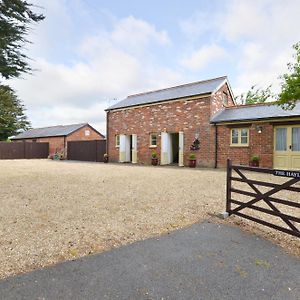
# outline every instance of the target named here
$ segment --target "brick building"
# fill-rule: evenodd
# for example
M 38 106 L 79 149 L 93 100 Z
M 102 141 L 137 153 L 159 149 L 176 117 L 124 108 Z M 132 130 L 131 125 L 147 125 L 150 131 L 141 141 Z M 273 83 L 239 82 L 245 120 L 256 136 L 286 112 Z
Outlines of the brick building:
M 49 127 L 39 128 L 29 130 L 19 134 L 11 139 L 12 141 L 17 142 L 49 142 L 49 155 L 52 155 L 56 153 L 62 153 L 66 154 L 67 150 L 67 141 L 76 141 L 101 140 L 106 138 L 103 135 L 87 123 L 82 124 L 62 125 Z
M 300 103 L 291 111 L 286 111 L 274 105 L 236 106 L 230 86 L 226 77 L 221 77 L 212 79 L 130 96 L 107 109 L 107 151 L 111 162 L 127 162 L 145 164 L 150 164 L 153 150 L 158 154 L 161 165 L 174 164 L 181 166 L 187 165 L 189 153 L 195 153 L 197 161 L 197 166 L 224 167 L 228 158 L 239 164 L 248 164 L 251 156 L 258 155 L 261 159 L 261 166 L 266 167 L 291 168 L 300 168 Z
M 300 101 L 293 110 L 284 110 L 275 104 L 271 103 L 251 105 L 244 105 L 227 108 L 212 117 L 211 124 L 216 125 L 217 133 L 217 162 L 219 166 L 225 166 L 228 157 L 238 164 L 247 165 L 254 154 L 260 157 L 260 166 L 269 168 L 288 169 L 300 169 Z

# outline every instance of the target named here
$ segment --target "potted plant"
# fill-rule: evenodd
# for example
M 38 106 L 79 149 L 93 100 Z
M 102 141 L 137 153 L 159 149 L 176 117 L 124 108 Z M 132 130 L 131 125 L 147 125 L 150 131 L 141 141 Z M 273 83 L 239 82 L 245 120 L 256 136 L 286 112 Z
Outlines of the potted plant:
M 151 163 L 153 166 L 157 166 L 158 165 L 158 161 L 157 152 L 155 151 L 153 151 L 151 155 Z
M 259 167 L 259 165 L 260 157 L 256 155 L 253 155 L 250 160 L 250 166 L 255 167 Z
M 103 155 L 103 159 L 104 163 L 108 163 L 108 154 L 106 153 Z
M 56 153 L 54 154 L 52 159 L 56 161 L 60 160 L 60 154 L 58 153 Z
M 195 168 L 196 166 L 196 157 L 195 153 L 190 153 L 189 158 L 189 167 L 191 168 Z

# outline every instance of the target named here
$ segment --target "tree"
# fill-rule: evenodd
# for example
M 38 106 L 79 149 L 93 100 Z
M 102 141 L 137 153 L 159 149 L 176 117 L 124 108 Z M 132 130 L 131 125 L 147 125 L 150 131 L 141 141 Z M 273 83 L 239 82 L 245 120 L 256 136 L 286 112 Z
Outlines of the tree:
M 28 58 L 22 51 L 22 49 L 26 43 L 30 43 L 26 38 L 32 23 L 42 21 L 45 17 L 41 14 L 36 14 L 30 9 L 34 6 L 26 1 L 20 0 L 0 0 L 0 73 L 3 78 L 7 79 L 15 77 L 19 77 L 21 73 L 30 73 L 32 70 L 27 62 Z
M 9 86 L 5 85 L 0 85 L 0 140 L 7 140 L 11 136 L 17 134 L 21 130 L 25 130 L 30 128 L 30 123 L 27 119 L 26 115 L 24 114 L 24 110 L 25 110 L 24 106 L 18 98 L 14 91 Z
M 293 46 L 296 52 L 293 57 L 295 58 L 295 62 L 287 64 L 289 72 L 280 77 L 283 81 L 281 87 L 281 91 L 279 95 L 277 103 L 285 109 L 293 109 L 295 105 L 297 100 L 300 100 L 300 41 Z
M 257 89 L 255 85 L 253 86 L 252 86 L 248 92 L 244 93 L 239 96 L 235 97 L 236 102 L 240 104 L 248 104 L 263 103 L 270 99 L 274 97 L 273 93 L 271 91 L 271 85 L 266 88 L 267 89 L 258 88 Z

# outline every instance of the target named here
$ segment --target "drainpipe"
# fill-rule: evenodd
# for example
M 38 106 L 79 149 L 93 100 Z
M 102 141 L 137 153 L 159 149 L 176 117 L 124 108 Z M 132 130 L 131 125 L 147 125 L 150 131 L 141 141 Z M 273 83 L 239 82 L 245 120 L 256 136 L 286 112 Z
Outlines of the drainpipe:
M 64 136 L 64 152 L 65 160 L 67 157 L 67 149 L 66 136 Z
M 109 159 L 109 111 L 107 111 L 106 114 L 106 152 L 108 156 Z
M 218 128 L 216 124 L 214 124 L 215 130 L 215 168 L 219 167 L 218 166 Z

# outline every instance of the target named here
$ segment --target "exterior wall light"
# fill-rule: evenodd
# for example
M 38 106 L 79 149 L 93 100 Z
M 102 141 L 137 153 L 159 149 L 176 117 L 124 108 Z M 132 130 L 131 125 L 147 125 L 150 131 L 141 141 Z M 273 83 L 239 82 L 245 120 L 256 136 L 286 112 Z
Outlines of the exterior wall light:
M 256 126 L 256 129 L 259 134 L 263 133 L 262 132 L 262 126 Z

